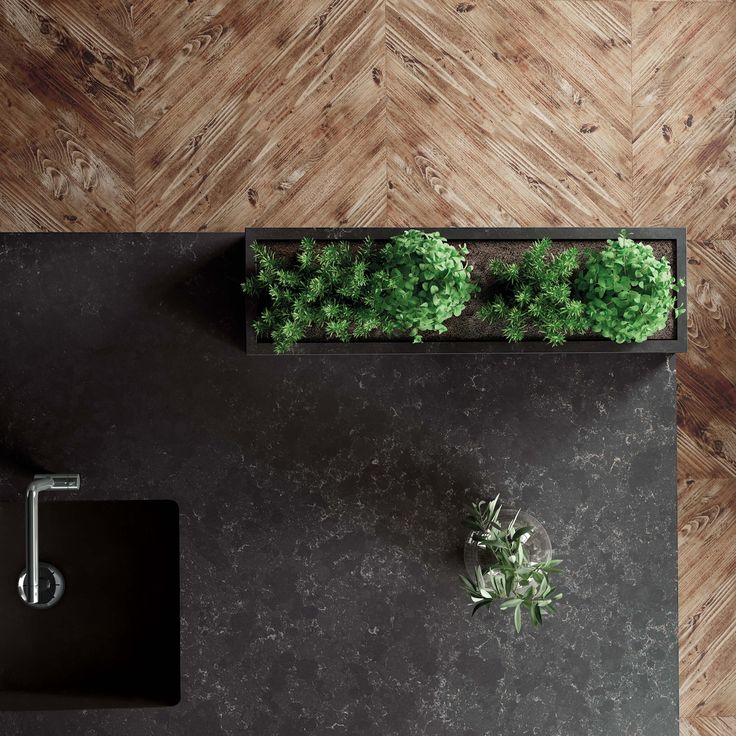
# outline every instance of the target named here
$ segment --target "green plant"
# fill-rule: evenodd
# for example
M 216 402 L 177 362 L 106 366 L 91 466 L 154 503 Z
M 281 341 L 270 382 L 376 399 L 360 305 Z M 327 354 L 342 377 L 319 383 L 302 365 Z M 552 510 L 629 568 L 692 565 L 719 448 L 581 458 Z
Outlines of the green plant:
M 479 318 L 490 322 L 499 321 L 504 323 L 503 334 L 509 342 L 520 342 L 530 330 L 536 328 L 551 345 L 562 345 L 568 335 L 585 332 L 588 326 L 583 303 L 573 296 L 573 277 L 578 266 L 579 252 L 574 248 L 568 249 L 556 256 L 549 255 L 548 251 L 553 242 L 548 238 L 534 243 L 522 256 L 520 262 L 508 264 L 496 258 L 490 263 L 490 272 L 496 280 L 500 289 L 493 300 L 483 305 L 479 311 Z
M 472 613 L 499 600 L 501 610 L 512 610 L 516 633 L 522 630 L 522 608 L 526 609 L 533 624 L 540 625 L 545 617 L 556 612 L 556 602 L 563 598 L 549 582 L 549 575 L 560 572 L 561 560 L 551 560 L 543 562 L 532 562 L 526 553 L 524 545 L 531 531 L 530 527 L 516 527 L 516 518 L 505 527 L 498 520 L 502 508 L 498 496 L 490 502 L 482 501 L 472 503 L 462 524 L 472 530 L 472 541 L 485 547 L 491 552 L 492 563 L 484 569 L 476 566 L 475 581 L 461 574 L 460 578 L 464 589 L 471 597 Z
M 684 284 L 683 280 L 675 281 L 666 258 L 657 259 L 651 246 L 635 242 L 627 237 L 626 231 L 622 229 L 617 240 L 608 240 L 608 246 L 599 252 L 586 251 L 587 262 L 577 281 L 577 287 L 586 305 L 586 311 L 593 330 L 618 343 L 643 342 L 652 334 L 665 327 L 669 314 L 673 311 L 676 318 L 685 310 L 676 306 L 676 293 Z
M 406 331 L 419 343 L 423 339 L 420 333 L 428 331 L 446 332 L 444 323 L 450 317 L 460 315 L 468 301 L 480 287 L 471 282 L 472 266 L 466 264 L 467 246 L 456 248 L 438 233 L 427 233 L 416 230 L 409 230 L 391 238 L 379 254 L 380 268 L 373 277 L 373 304 L 377 313 L 384 317 L 389 332 Z
M 373 330 L 385 327 L 371 305 L 372 244 L 368 241 L 355 250 L 346 242 L 329 243 L 320 248 L 312 238 L 303 238 L 297 251 L 295 263 L 289 263 L 269 249 L 256 243 L 252 244 L 257 266 L 256 274 L 247 279 L 242 288 L 246 293 L 261 297 L 265 303 L 254 326 L 257 336 L 273 339 L 275 352 L 283 353 L 305 336 L 307 330 L 312 327 L 324 328 L 328 336 L 347 342 L 352 336 L 365 337 Z

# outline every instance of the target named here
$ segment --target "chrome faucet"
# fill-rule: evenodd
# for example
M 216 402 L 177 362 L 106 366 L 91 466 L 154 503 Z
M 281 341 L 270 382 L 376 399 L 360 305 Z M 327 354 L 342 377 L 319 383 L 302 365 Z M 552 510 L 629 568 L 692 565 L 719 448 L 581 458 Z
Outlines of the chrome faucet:
M 51 475 L 35 475 L 26 492 L 26 569 L 19 575 L 18 592 L 22 600 L 29 606 L 37 608 L 48 608 L 57 603 L 63 594 L 65 586 L 63 575 L 55 566 L 45 562 L 39 562 L 38 501 L 39 492 L 50 490 L 79 490 L 81 477 L 77 474 L 53 474 Z

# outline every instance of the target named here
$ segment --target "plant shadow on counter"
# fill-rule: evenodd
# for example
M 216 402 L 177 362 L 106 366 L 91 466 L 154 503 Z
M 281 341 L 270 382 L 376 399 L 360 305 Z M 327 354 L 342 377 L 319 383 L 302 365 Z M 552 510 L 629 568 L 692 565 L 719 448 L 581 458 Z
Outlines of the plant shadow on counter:
M 198 329 L 212 334 L 220 340 L 232 344 L 242 350 L 244 341 L 242 294 L 240 287 L 245 271 L 245 260 L 242 245 L 242 234 L 233 234 L 229 242 L 223 245 L 212 255 L 212 249 L 205 251 L 207 255 L 193 262 L 189 268 L 178 271 L 176 282 L 163 293 L 163 301 L 171 308 L 171 312 L 186 321 L 194 324 Z

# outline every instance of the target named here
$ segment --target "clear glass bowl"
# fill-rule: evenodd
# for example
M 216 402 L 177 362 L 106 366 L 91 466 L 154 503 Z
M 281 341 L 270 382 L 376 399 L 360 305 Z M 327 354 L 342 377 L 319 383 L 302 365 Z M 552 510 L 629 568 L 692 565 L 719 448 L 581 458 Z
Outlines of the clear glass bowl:
M 523 537 L 524 549 L 529 560 L 534 563 L 540 563 L 552 559 L 552 549 L 549 536 L 540 521 L 526 511 L 519 511 L 515 524 L 515 528 L 530 527 L 531 531 Z M 474 533 L 471 532 L 466 539 L 464 547 L 464 561 L 467 574 L 471 580 L 475 580 L 475 572 L 477 565 L 484 569 L 490 566 L 494 561 L 494 557 L 488 548 L 474 541 Z M 498 521 L 505 528 L 512 522 L 517 515 L 517 510 L 503 508 L 500 512 Z M 487 583 L 493 574 L 484 574 L 484 579 Z

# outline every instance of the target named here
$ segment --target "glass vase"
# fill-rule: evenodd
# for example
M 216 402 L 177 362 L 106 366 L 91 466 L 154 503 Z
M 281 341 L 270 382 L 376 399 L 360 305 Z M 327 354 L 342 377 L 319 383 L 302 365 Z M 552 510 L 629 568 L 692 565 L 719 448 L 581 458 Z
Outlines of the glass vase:
M 498 520 L 504 530 L 514 521 L 514 528 L 528 527 L 532 530 L 523 535 L 522 540 L 525 553 L 529 561 L 533 563 L 540 563 L 550 560 L 552 556 L 552 549 L 550 539 L 542 523 L 528 512 L 502 508 L 499 515 Z M 474 581 L 476 576 L 476 567 L 479 566 L 485 571 L 496 561 L 492 551 L 475 540 L 476 532 L 471 532 L 466 539 L 464 547 L 464 560 L 467 576 Z M 484 572 L 484 580 L 487 585 L 492 576 L 500 573 Z

